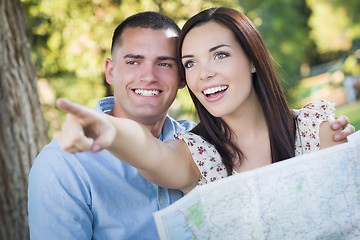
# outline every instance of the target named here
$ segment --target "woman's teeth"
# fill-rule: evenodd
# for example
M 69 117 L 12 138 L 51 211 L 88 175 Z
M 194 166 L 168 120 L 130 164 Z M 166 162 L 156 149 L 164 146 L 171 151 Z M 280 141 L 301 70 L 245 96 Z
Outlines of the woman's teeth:
M 203 92 L 205 95 L 214 94 L 214 93 L 222 91 L 227 89 L 229 87 L 227 86 L 221 86 L 219 87 L 215 87 L 204 90 Z

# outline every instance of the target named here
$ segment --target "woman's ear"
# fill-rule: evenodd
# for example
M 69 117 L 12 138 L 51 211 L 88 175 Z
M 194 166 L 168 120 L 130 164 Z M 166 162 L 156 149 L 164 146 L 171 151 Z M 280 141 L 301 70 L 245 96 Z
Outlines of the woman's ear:
M 254 73 L 256 72 L 256 68 L 252 63 L 251 65 L 251 72 Z
M 115 84 L 114 83 L 113 74 L 113 62 L 110 58 L 106 58 L 105 63 L 105 68 L 106 82 L 111 85 Z

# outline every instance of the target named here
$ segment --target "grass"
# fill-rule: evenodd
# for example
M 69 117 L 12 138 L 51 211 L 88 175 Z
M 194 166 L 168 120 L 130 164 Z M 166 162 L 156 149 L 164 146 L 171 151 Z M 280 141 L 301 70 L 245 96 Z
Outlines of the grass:
M 336 109 L 336 115 L 345 115 L 349 118 L 350 122 L 355 128 L 356 132 L 358 130 L 360 130 L 360 101 L 357 101 L 357 102 L 339 106 Z

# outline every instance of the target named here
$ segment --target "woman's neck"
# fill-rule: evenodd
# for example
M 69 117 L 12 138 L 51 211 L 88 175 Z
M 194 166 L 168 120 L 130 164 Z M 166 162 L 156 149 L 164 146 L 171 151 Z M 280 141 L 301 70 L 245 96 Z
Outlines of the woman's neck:
M 234 114 L 226 116 L 222 118 L 228 125 L 236 135 L 236 139 L 233 140 L 237 142 L 245 138 L 257 138 L 256 136 L 260 135 L 262 136 L 264 132 L 268 133 L 268 129 L 264 113 L 260 102 L 257 97 L 253 97 L 255 98 L 250 99 L 241 106 Z
M 241 165 L 235 165 L 234 169 L 236 172 L 240 172 L 254 169 L 271 163 L 271 154 L 268 128 L 263 110 L 260 103 L 256 97 L 256 100 L 243 105 L 241 110 L 240 108 L 236 115 L 228 116 L 223 119 L 228 125 L 234 133 L 232 141 L 242 152 L 245 157 L 243 160 Z M 234 163 L 239 162 L 235 158 Z

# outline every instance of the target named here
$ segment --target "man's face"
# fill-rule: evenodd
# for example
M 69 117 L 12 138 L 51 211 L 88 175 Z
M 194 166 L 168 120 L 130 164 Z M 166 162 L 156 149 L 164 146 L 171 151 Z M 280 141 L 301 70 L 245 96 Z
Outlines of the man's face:
M 169 108 L 176 96 L 179 85 L 179 79 L 178 70 L 176 62 L 176 39 L 173 32 L 166 30 L 157 30 L 137 27 L 135 28 L 126 28 L 121 35 L 121 43 L 114 49 L 113 56 L 113 60 L 107 59 L 106 64 L 106 72 L 107 82 L 114 85 L 114 96 L 115 100 L 114 107 L 114 116 L 119 117 L 126 117 L 145 124 L 153 124 L 164 119 Z

